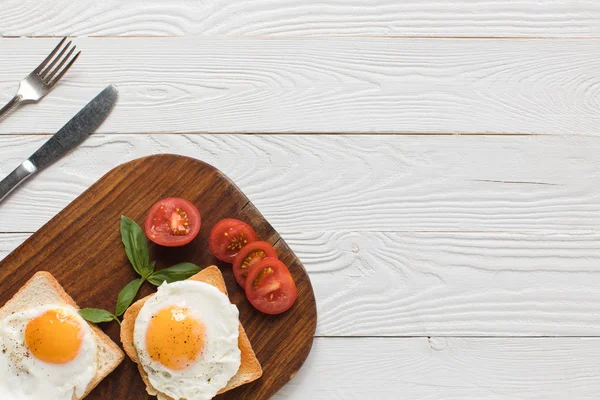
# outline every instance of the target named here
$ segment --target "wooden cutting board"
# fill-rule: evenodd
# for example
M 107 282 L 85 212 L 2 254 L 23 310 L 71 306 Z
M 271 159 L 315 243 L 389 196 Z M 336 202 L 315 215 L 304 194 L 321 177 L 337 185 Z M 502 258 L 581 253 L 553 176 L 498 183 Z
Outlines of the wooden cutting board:
M 95 307 L 114 310 L 117 296 L 122 287 L 136 276 L 126 257 L 120 237 L 119 226 L 121 214 L 130 217 L 142 226 L 146 213 L 152 204 L 163 197 L 182 197 L 196 205 L 201 212 L 202 226 L 199 235 L 190 244 L 180 248 L 163 248 L 150 243 L 151 259 L 157 260 L 157 268 L 163 268 L 186 260 L 202 267 L 214 264 L 219 266 L 225 278 L 231 301 L 238 306 L 241 320 L 264 371 L 262 378 L 216 397 L 216 399 L 268 399 L 293 377 L 305 360 L 311 348 L 317 319 L 315 298 L 309 278 L 302 264 L 277 233 L 233 182 L 213 167 L 195 159 L 172 155 L 155 155 L 126 163 L 112 170 L 86 191 L 0 263 L 0 301 L 2 305 L 37 271 L 44 270 L 52 273 L 81 307 Z M 289 267 L 298 289 L 298 298 L 292 309 L 279 316 L 269 316 L 256 311 L 246 300 L 242 289 L 237 285 L 230 266 L 215 259 L 208 249 L 208 235 L 216 222 L 226 217 L 234 217 L 245 221 L 255 228 L 259 238 L 273 244 L 281 260 Z M 125 361 L 89 395 L 87 399 L 149 399 L 134 363 L 126 357 Z M 118 324 L 114 323 L 99 325 L 120 345 Z M 146 282 L 138 294 L 140 298 L 155 291 L 155 287 Z

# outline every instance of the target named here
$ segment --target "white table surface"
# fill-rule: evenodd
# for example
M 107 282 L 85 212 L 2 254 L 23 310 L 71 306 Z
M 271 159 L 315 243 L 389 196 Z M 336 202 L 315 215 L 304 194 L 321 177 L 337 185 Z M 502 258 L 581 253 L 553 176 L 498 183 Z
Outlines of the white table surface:
M 6 174 L 31 153 L 102 88 L 112 82 L 120 88 L 120 100 L 108 120 L 83 146 L 31 180 L 0 207 L 0 258 L 6 255 L 106 172 L 122 162 L 153 153 L 177 153 L 200 158 L 223 170 L 238 184 L 295 251 L 309 270 L 318 301 L 319 322 L 314 347 L 301 372 L 275 397 L 279 399 L 597 399 L 600 394 L 600 41 L 600 2 L 593 0 L 172 0 L 26 0 L 3 0 L 0 12 L 0 103 L 9 100 L 21 80 L 57 42 L 56 36 L 71 35 L 84 53 L 60 85 L 40 104 L 23 107 L 0 123 L 0 174 Z

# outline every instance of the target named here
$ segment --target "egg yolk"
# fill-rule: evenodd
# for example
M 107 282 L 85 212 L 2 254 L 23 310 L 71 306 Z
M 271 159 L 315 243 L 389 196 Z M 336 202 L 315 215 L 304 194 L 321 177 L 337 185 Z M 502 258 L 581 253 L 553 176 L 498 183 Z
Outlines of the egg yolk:
M 71 315 L 63 310 L 49 310 L 29 322 L 26 328 L 25 337 L 26 346 L 35 357 L 42 361 L 55 364 L 63 364 L 73 360 L 78 354 L 82 341 L 83 334 L 80 325 L 75 316 Z
M 149 322 L 146 334 L 146 349 L 152 359 L 173 370 L 180 370 L 189 366 L 199 355 L 204 347 L 205 335 L 205 328 L 200 322 L 189 315 L 189 309 L 173 306 L 161 310 L 154 314 Z

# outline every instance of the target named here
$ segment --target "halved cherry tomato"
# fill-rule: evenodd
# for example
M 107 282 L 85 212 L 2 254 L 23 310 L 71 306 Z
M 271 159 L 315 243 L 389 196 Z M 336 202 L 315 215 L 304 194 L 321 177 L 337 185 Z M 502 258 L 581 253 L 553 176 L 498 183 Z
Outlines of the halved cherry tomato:
M 210 249 L 213 255 L 220 260 L 225 262 L 232 263 L 240 250 L 246 245 L 257 240 L 257 236 L 253 228 L 244 222 L 233 218 L 228 218 L 220 221 L 214 226 L 210 233 L 209 240 Z
M 233 267 L 233 272 L 238 284 L 243 287 L 249 270 L 251 267 L 266 257 L 272 257 L 277 258 L 277 254 L 274 248 L 269 243 L 261 241 L 255 241 L 243 247 L 238 253 L 234 260 Z
M 276 258 L 268 257 L 253 266 L 248 273 L 245 284 L 246 295 L 251 304 L 260 311 L 267 314 L 279 314 L 284 312 L 292 306 L 297 297 L 297 289 L 293 279 L 287 267 L 280 261 Z
M 187 244 L 195 238 L 199 232 L 201 224 L 201 219 L 200 212 L 193 204 L 186 200 L 172 197 L 160 200 L 151 207 L 145 220 L 145 230 L 147 237 L 155 243 L 163 246 L 172 247 L 182 246 Z

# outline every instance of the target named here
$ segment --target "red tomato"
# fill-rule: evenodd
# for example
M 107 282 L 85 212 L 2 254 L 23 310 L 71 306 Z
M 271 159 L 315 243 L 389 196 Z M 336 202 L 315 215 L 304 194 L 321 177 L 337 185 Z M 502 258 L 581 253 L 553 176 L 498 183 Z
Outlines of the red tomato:
M 238 284 L 243 287 L 249 270 L 251 267 L 266 257 L 272 257 L 277 258 L 277 254 L 274 248 L 269 243 L 261 241 L 255 241 L 243 247 L 238 253 L 234 260 L 233 267 L 233 272 Z
M 268 257 L 253 266 L 248 273 L 245 284 L 246 295 L 251 304 L 260 311 L 267 314 L 279 314 L 289 309 L 293 304 L 297 297 L 297 289 L 292 277 L 287 267 L 280 261 L 276 258 Z
M 151 207 L 147 215 L 145 222 L 145 230 L 147 237 L 155 243 L 163 246 L 172 247 L 182 246 L 187 244 L 195 238 L 199 232 L 201 224 L 201 218 L 200 213 L 196 207 L 188 201 L 180 198 L 166 198 L 160 200 Z
M 220 221 L 215 225 L 211 231 L 209 238 L 209 243 L 210 249 L 213 255 L 220 260 L 225 262 L 232 263 L 239 251 L 246 245 L 257 240 L 257 236 L 253 228 L 244 222 L 233 218 L 228 218 Z

